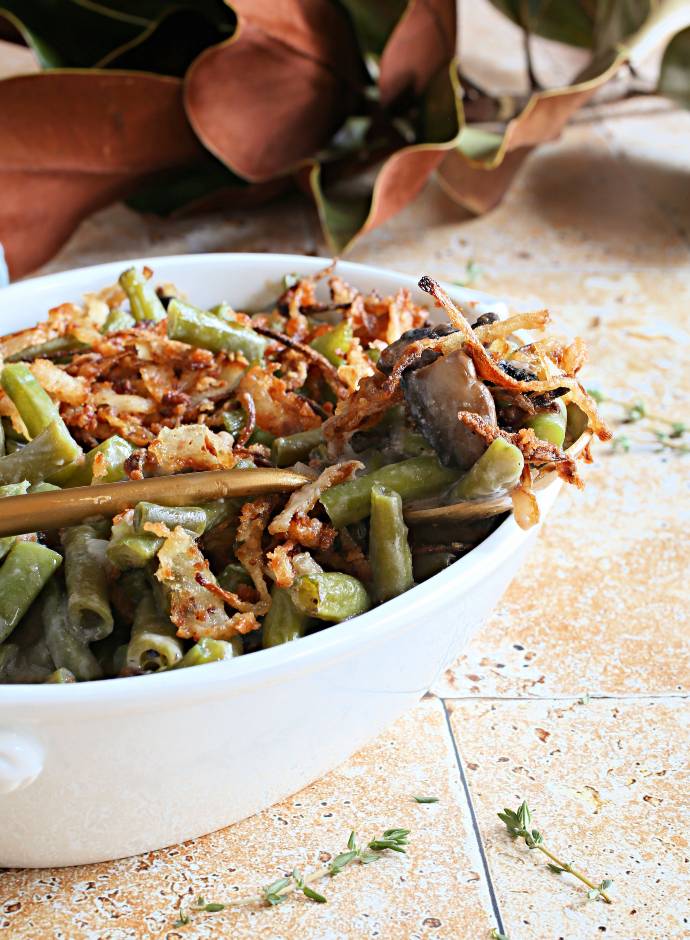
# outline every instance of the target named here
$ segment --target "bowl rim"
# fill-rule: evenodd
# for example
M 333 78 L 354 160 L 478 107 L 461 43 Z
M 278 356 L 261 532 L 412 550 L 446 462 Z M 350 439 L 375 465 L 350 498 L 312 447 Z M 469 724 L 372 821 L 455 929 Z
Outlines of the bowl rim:
M 511 514 L 482 542 L 448 568 L 404 594 L 351 620 L 333 625 L 298 642 L 258 651 L 231 660 L 207 664 L 203 670 L 185 669 L 148 675 L 144 678 L 137 676 L 75 683 L 67 686 L 44 684 L 0 684 L 0 708 L 40 707 L 81 708 L 87 702 L 93 706 L 126 705 L 134 708 L 194 693 L 195 700 L 220 694 L 237 694 L 247 687 L 282 680 L 286 674 L 316 670 L 323 661 L 349 657 L 424 617 L 424 609 L 432 595 L 435 606 L 467 592 L 482 578 L 487 578 L 532 535 L 536 528 L 528 531 L 520 530 Z M 332 259 L 305 255 L 252 252 L 210 253 L 168 255 L 111 261 L 19 281 L 0 290 L 0 307 L 5 300 L 85 276 L 107 275 L 123 265 L 169 266 L 181 261 L 188 266 L 222 265 L 232 259 L 233 264 L 260 259 L 268 268 L 280 264 L 284 269 L 296 265 L 306 273 L 313 273 L 331 263 Z M 403 287 L 417 287 L 416 277 L 386 268 L 338 260 L 336 269 L 347 279 L 348 273 L 375 278 L 395 277 Z M 506 302 L 485 293 L 445 282 L 444 287 L 453 298 L 462 302 Z M 538 498 L 543 519 L 557 497 L 562 482 L 555 478 L 542 489 Z

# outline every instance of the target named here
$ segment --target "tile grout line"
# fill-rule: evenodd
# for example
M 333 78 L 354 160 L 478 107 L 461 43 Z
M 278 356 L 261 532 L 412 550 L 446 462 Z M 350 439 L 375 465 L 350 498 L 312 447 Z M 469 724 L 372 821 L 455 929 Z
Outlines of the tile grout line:
M 484 872 L 491 906 L 496 920 L 496 927 L 500 933 L 505 934 L 506 930 L 492 878 L 471 795 L 458 746 L 451 724 L 446 702 L 443 698 L 438 698 L 441 703 L 448 731 L 450 735 L 456 762 L 470 817 L 473 831 Z
M 527 702 L 531 703 L 568 702 L 575 702 L 587 697 L 589 701 L 634 701 L 678 699 L 683 700 L 690 698 L 690 692 L 646 693 L 609 694 L 605 693 L 586 693 L 567 695 L 538 696 L 504 695 L 470 695 L 438 694 L 433 692 L 431 693 L 443 701 L 462 702 Z

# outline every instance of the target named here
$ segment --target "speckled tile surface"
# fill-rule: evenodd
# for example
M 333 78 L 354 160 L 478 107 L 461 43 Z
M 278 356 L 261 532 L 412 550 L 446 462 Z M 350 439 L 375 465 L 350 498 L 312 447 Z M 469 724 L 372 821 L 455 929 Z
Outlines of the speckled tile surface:
M 511 940 L 624 940 L 678 938 L 690 936 L 690 863 L 687 820 L 689 713 L 687 700 L 643 698 L 635 701 L 591 700 L 588 704 L 511 701 L 449 703 L 451 722 L 458 741 L 505 928 Z M 495 813 L 505 806 L 515 809 L 524 798 L 546 843 L 566 863 L 572 862 L 597 882 L 612 878 L 612 905 L 586 899 L 586 890 L 570 876 L 551 874 L 542 855 L 512 841 Z
M 436 699 L 426 699 L 371 745 L 338 770 L 284 802 L 229 829 L 177 847 L 118 862 L 67 869 L 8 871 L 0 876 L 0 932 L 24 940 L 53 936 L 58 940 L 141 940 L 189 938 L 293 938 L 413 940 L 483 936 L 495 925 L 481 861 L 442 704 Z M 329 897 L 325 906 L 297 898 L 271 910 L 257 906 L 199 918 L 182 931 L 173 928 L 181 898 L 189 902 L 202 893 L 209 901 L 249 893 L 298 867 L 311 871 L 345 849 L 350 830 L 356 829 L 363 843 L 394 825 L 412 830 L 408 855 L 392 854 L 369 866 L 354 866 L 317 888 Z M 413 795 L 438 796 L 437 804 L 415 804 Z
M 599 446 L 584 492 L 563 492 L 526 567 L 459 663 L 435 687 L 445 698 L 466 771 L 471 802 L 467 802 L 441 702 L 429 698 L 371 746 L 307 790 L 256 817 L 203 839 L 136 859 L 76 869 L 0 873 L 0 935 L 25 940 L 38 938 L 126 940 L 151 937 L 264 937 L 279 940 L 336 940 L 359 937 L 483 940 L 497 923 L 491 895 L 494 891 L 510 940 L 658 940 L 690 935 L 687 819 L 690 646 L 686 609 L 689 457 L 673 458 L 652 453 L 635 426 L 626 432 L 635 442 L 627 455 Z M 433 181 L 415 203 L 355 247 L 350 259 L 413 273 L 463 280 L 470 259 L 482 269 L 473 286 L 552 310 L 559 329 L 585 335 L 591 351 L 585 381 L 621 399 L 643 398 L 649 408 L 680 419 L 686 417 L 690 295 L 690 115 L 656 99 L 598 106 L 525 162 L 502 206 L 476 220 L 454 205 Z M 237 250 L 327 253 L 309 207 L 294 198 L 255 211 L 163 221 L 115 205 L 86 221 L 44 272 L 141 255 Z M 298 899 L 274 910 L 236 912 L 172 931 L 179 898 L 250 890 L 297 864 L 317 864 L 320 852 L 339 852 L 352 825 L 367 836 L 392 824 L 414 830 L 409 855 L 347 872 L 324 888 L 330 903 L 319 907 Z M 533 802 L 539 823 L 568 857 L 586 861 L 598 877 L 614 877 L 616 905 L 594 904 L 502 834 L 495 811 L 524 797 Z M 491 868 L 487 876 L 471 821 L 475 812 Z M 442 797 L 437 805 L 417 806 L 410 797 L 423 791 Z M 498 55 L 496 68 L 506 77 L 509 62 Z M 589 705 L 576 704 L 589 691 Z

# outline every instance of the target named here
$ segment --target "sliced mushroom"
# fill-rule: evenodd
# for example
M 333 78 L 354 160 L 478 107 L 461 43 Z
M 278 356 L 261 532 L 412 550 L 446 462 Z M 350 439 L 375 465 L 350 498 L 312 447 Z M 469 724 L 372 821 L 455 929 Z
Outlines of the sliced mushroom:
M 406 402 L 419 430 L 437 453 L 445 465 L 456 464 L 461 470 L 468 469 L 479 458 L 486 448 L 486 441 L 472 429 L 459 422 L 457 417 L 458 411 L 469 411 L 482 417 L 492 425 L 496 425 L 496 411 L 493 398 L 488 388 L 477 378 L 473 361 L 460 348 L 435 359 L 431 364 L 405 371 L 402 377 L 402 386 Z
M 402 334 L 400 338 L 385 348 L 382 352 L 377 364 L 377 368 L 386 375 L 390 374 L 395 364 L 409 345 L 417 340 L 429 338 L 439 338 L 457 331 L 449 324 L 443 324 L 433 327 L 427 326 L 409 330 Z M 408 368 L 416 368 L 434 361 L 441 354 L 431 349 L 426 349 L 421 353 L 419 361 L 413 364 Z

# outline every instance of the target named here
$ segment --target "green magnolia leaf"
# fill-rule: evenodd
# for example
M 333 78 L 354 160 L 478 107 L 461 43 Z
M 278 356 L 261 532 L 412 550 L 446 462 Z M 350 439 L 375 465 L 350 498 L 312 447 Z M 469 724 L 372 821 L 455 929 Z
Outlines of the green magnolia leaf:
M 596 9 L 599 4 L 585 0 L 491 0 L 492 4 L 513 21 L 527 31 L 549 39 L 580 47 L 589 48 L 593 46 Z
M 383 51 L 392 31 L 408 5 L 408 0 L 379 0 L 373 3 L 369 0 L 340 0 L 350 15 L 361 50 L 364 55 L 368 54 L 379 56 Z
M 166 172 L 157 174 L 155 178 L 126 201 L 128 205 L 137 211 L 151 213 L 164 216 L 172 214 L 181 207 L 198 201 L 214 192 L 230 187 L 236 187 L 243 190 L 248 188 L 249 184 L 234 174 L 219 161 L 209 155 L 204 160 L 187 167 L 172 169 Z
M 658 87 L 658 92 L 672 99 L 686 108 L 690 108 L 690 29 L 685 29 L 674 37 L 667 47 L 663 57 Z
M 148 21 L 143 17 L 73 0 L 64 0 L 59 4 L 49 0 L 0 0 L 0 15 L 10 20 L 36 55 L 40 65 L 45 69 L 89 67 L 94 65 L 112 50 L 130 41 L 147 27 Z
M 236 18 L 230 9 L 222 3 L 219 10 L 213 1 L 194 8 L 180 7 L 166 10 L 159 19 L 152 22 L 132 40 L 113 50 L 98 63 L 99 67 L 155 72 L 159 74 L 183 77 L 189 66 L 204 49 L 228 38 L 235 30 Z

